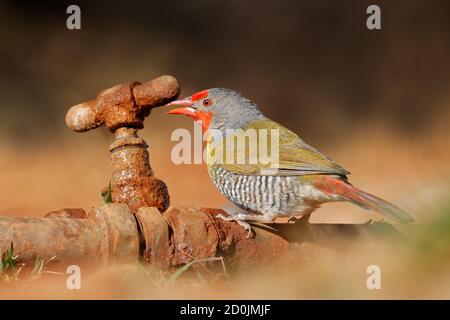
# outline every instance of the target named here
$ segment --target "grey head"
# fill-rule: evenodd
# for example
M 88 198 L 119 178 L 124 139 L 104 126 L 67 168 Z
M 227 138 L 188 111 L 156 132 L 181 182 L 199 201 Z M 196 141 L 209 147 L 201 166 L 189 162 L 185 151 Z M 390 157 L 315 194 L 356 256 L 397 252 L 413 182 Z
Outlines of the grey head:
M 209 110 L 212 112 L 213 116 L 210 128 L 222 130 L 225 129 L 236 129 L 244 127 L 249 121 L 264 118 L 264 116 L 255 103 L 243 96 L 240 92 L 229 89 L 221 88 L 213 88 L 208 90 L 208 96 L 205 98 L 210 100 Z M 209 108 L 204 106 L 204 101 L 197 101 L 195 106 L 200 105 L 204 108 Z
M 208 125 L 208 129 L 214 129 L 222 131 L 229 129 L 238 129 L 243 127 L 250 121 L 265 118 L 261 111 L 259 110 L 257 105 L 237 91 L 224 88 L 211 88 L 194 94 L 180 101 L 190 102 L 192 108 L 194 113 L 206 115 L 210 114 L 210 121 Z M 173 105 L 177 105 L 177 101 L 171 104 Z M 195 116 L 190 116 L 196 120 Z

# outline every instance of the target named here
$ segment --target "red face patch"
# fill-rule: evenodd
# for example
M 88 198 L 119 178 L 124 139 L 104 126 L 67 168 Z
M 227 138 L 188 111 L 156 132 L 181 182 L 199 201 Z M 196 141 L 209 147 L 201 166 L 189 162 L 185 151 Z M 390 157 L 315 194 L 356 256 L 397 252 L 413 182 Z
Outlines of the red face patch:
M 207 97 L 208 95 L 208 91 L 206 90 L 202 90 L 204 91 L 201 91 L 192 95 L 191 98 L 192 101 L 194 102 Z

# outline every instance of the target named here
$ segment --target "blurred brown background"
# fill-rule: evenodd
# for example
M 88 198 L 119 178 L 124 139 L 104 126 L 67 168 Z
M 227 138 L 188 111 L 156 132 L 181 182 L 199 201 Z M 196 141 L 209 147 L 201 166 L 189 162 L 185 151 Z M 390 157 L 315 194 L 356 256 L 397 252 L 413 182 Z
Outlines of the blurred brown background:
M 351 179 L 355 184 L 397 203 L 420 219 L 434 211 L 447 199 L 450 173 L 450 150 L 447 127 L 450 119 L 450 3 L 446 1 L 240 1 L 116 1 L 112 2 L 63 1 L 34 4 L 21 1 L 1 1 L 0 6 L 0 80 L 2 104 L 0 110 L 0 214 L 37 215 L 62 207 L 91 207 L 99 204 L 99 191 L 108 181 L 110 173 L 107 148 L 112 136 L 104 129 L 77 135 L 65 127 L 64 116 L 70 106 L 94 97 L 99 90 L 130 80 L 146 81 L 162 74 L 174 74 L 182 83 L 182 95 L 217 86 L 237 89 L 258 103 L 267 115 L 297 132 L 308 142 L 333 158 L 353 173 Z M 174 205 L 220 206 L 225 200 L 212 186 L 203 165 L 175 166 L 170 162 L 171 130 L 180 127 L 192 128 L 191 120 L 166 116 L 160 108 L 147 121 L 142 136 L 149 141 L 152 164 L 158 176 L 167 181 Z M 367 219 L 366 213 L 349 205 L 335 204 L 320 210 L 316 217 L 326 217 L 327 221 Z M 366 27 L 366 9 L 369 4 L 379 4 L 382 11 L 382 31 L 369 31 Z M 77 3 L 81 8 L 82 30 L 69 31 L 66 27 L 66 7 Z

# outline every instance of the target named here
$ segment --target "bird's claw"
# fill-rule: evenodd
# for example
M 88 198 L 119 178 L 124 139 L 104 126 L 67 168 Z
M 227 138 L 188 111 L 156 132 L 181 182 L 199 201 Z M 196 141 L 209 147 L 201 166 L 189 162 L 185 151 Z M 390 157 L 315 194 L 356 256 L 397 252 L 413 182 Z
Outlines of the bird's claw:
M 229 216 L 224 216 L 223 214 L 219 214 L 215 216 L 225 221 L 234 221 L 239 225 L 245 229 L 247 232 L 248 230 L 247 238 L 251 238 L 250 237 L 252 233 L 252 229 L 250 224 L 231 215 Z

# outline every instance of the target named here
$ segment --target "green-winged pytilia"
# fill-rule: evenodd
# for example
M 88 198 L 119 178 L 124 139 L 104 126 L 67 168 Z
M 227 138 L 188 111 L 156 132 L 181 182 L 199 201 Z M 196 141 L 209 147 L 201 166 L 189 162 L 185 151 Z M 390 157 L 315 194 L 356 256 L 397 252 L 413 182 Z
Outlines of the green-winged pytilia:
M 185 114 L 200 123 L 204 131 L 217 133 L 210 135 L 207 144 L 207 166 L 210 177 L 218 190 L 241 209 L 235 212 L 230 212 L 226 220 L 234 220 L 250 231 L 250 226 L 246 221 L 270 222 L 279 217 L 291 217 L 309 214 L 323 203 L 338 201 L 349 201 L 365 209 L 375 211 L 396 222 L 405 223 L 413 221 L 411 216 L 396 206 L 371 194 L 365 192 L 353 186 L 347 179 L 349 172 L 329 158 L 304 142 L 298 135 L 268 118 L 261 112 L 256 104 L 235 91 L 221 88 L 215 88 L 199 92 L 187 98 L 171 102 L 169 106 L 180 107 L 167 113 L 172 114 Z M 245 144 L 245 149 L 227 150 L 226 140 L 232 136 L 252 137 L 251 131 L 267 136 L 267 148 L 271 150 L 272 143 L 278 144 L 278 159 L 269 163 L 260 159 L 261 153 L 252 151 L 251 141 Z M 235 159 L 244 152 L 245 160 L 240 162 Z M 235 157 L 226 158 L 227 151 L 233 153 Z M 262 143 L 259 135 L 256 143 Z M 223 140 L 218 143 L 217 139 Z

